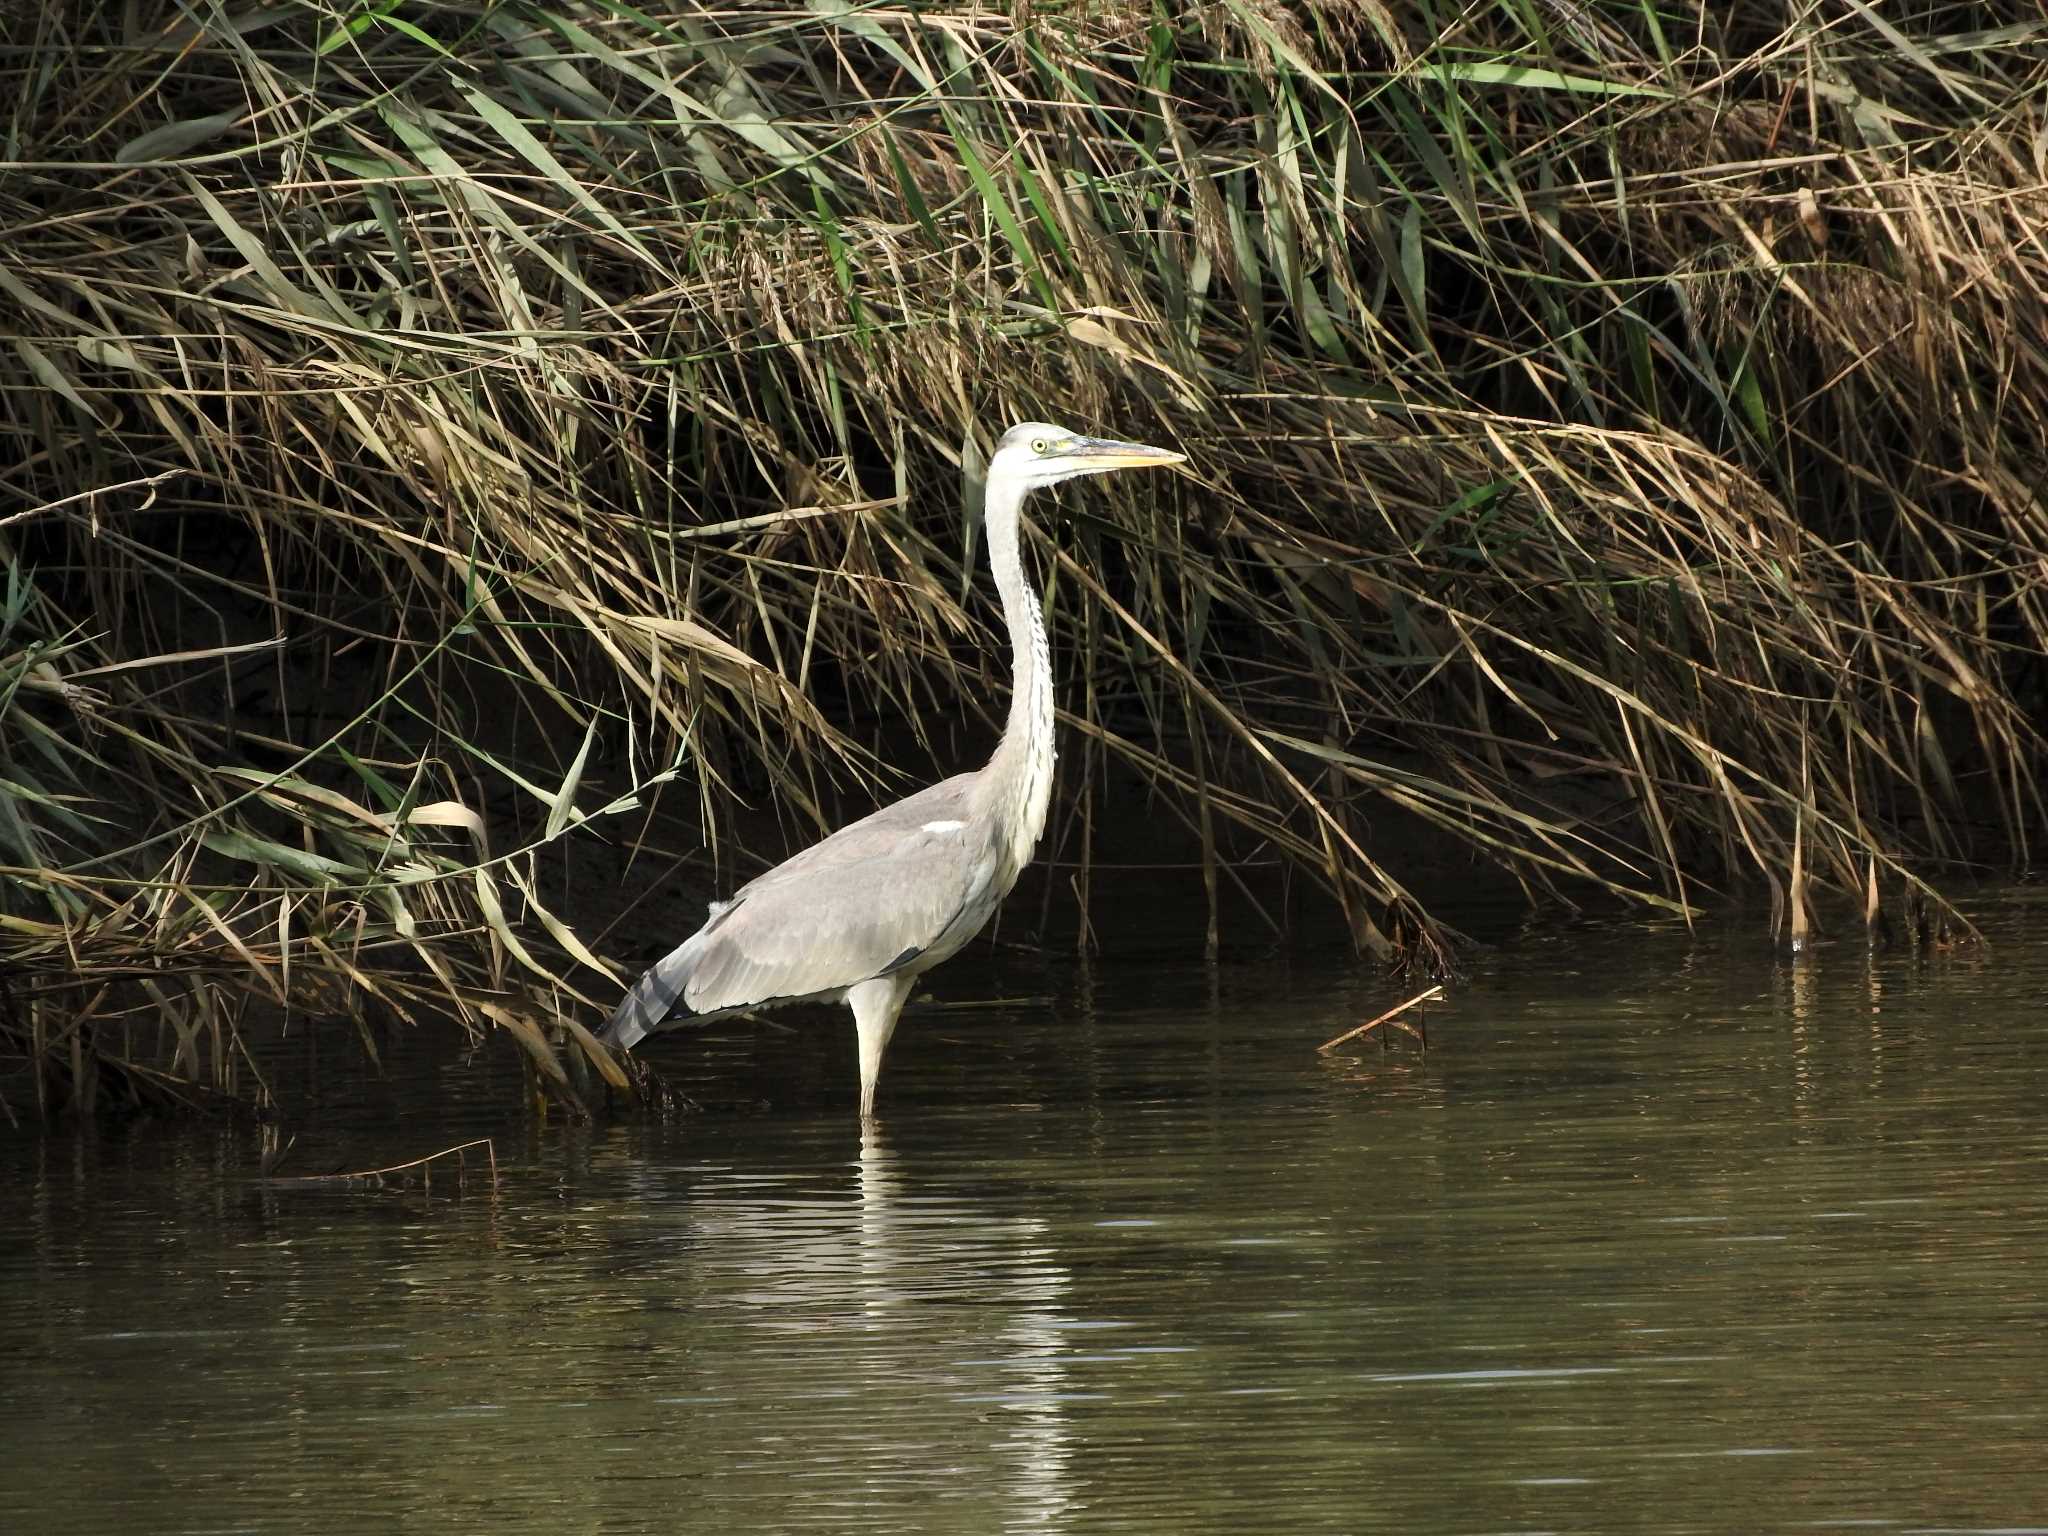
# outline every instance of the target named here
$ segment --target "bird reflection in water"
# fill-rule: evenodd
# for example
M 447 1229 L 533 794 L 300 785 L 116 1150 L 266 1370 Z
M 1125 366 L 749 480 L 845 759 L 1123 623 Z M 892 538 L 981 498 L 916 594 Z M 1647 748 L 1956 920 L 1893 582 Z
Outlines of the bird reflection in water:
M 925 1331 L 919 1303 L 941 1299 L 967 1309 L 971 1322 L 993 1325 L 984 1336 L 997 1347 L 986 1357 L 946 1362 L 947 1374 L 975 1372 L 978 1389 L 956 1392 L 952 1400 L 998 1432 L 995 1452 L 1006 1469 L 1004 1530 L 1052 1528 L 1072 1503 L 1070 1427 L 1065 1406 L 1071 1389 L 1063 1359 L 1074 1322 L 1064 1309 L 1071 1279 L 1050 1246 L 1044 1224 L 1031 1218 L 994 1219 L 965 1205 L 906 1201 L 900 1191 L 901 1170 L 878 1125 L 864 1127 L 857 1167 L 860 1248 L 865 1302 L 883 1337 L 904 1337 Z M 991 1294 L 960 1295 L 960 1274 L 1001 1277 Z M 908 1325 L 898 1336 L 885 1315 L 892 1309 Z M 886 1374 L 891 1362 L 882 1357 L 876 1367 Z
M 896 1149 L 870 1124 L 850 1165 L 764 1168 L 756 1156 L 692 1170 L 682 1191 L 669 1170 L 647 1167 L 646 1209 L 665 1235 L 634 1272 L 675 1300 L 640 1349 L 664 1360 L 655 1400 L 688 1409 L 659 1433 L 684 1459 L 668 1469 L 679 1477 L 713 1476 L 758 1515 L 764 1504 L 857 1527 L 944 1501 L 970 1529 L 1033 1530 L 1061 1527 L 1074 1504 L 1068 1355 L 1079 1322 L 1068 1310 L 1073 1280 L 1039 1217 L 993 1212 L 949 1165 L 944 1174 Z

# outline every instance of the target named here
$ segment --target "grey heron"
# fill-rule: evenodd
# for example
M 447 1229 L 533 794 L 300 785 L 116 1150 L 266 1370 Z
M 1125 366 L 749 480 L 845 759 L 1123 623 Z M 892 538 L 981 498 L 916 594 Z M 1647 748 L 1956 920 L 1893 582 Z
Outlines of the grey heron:
M 919 977 L 960 950 L 987 922 L 1031 858 L 1046 821 L 1054 760 L 1054 703 L 1049 650 L 1038 599 L 1023 569 L 1019 548 L 1020 505 L 1027 491 L 1110 469 L 1182 463 L 1179 453 L 1134 443 L 1088 437 L 1046 423 L 1023 423 L 1005 432 L 988 464 L 984 496 L 984 534 L 1012 649 L 1012 694 L 1003 733 L 986 767 L 945 780 L 855 821 L 712 904 L 704 926 L 639 977 L 604 1029 L 605 1042 L 628 1050 L 652 1032 L 787 1003 L 844 1000 L 856 1025 L 862 1120 L 871 1120 L 881 1063 L 905 1000 Z

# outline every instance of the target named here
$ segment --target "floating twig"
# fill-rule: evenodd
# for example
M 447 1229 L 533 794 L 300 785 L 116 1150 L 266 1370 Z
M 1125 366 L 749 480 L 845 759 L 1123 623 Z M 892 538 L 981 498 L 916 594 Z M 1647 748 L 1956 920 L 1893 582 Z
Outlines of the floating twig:
M 1443 989 L 1439 983 L 1388 1010 L 1370 1021 L 1345 1032 L 1318 1047 L 1319 1052 L 1325 1053 L 1339 1045 L 1389 1023 L 1426 1043 L 1426 1036 L 1417 1028 L 1400 1020 L 1397 1016 L 1423 1002 L 1442 999 Z
M 297 1186 L 350 1181 L 381 1183 L 385 1177 L 417 1169 L 430 1169 L 431 1164 L 446 1157 L 457 1156 L 477 1147 L 484 1148 L 489 1166 L 492 1186 L 496 1190 L 498 1178 L 493 1139 L 486 1137 L 454 1145 L 419 1158 L 393 1165 L 371 1169 L 337 1172 L 329 1174 L 267 1177 L 258 1181 L 270 1186 Z M 423 1187 L 430 1189 L 430 1171 L 423 1176 Z
M 953 999 L 937 999 L 926 994 L 911 999 L 922 1011 L 954 1013 L 1006 1009 L 1042 1009 L 1052 1007 L 1056 1000 L 1052 995 L 1024 995 L 983 998 Z

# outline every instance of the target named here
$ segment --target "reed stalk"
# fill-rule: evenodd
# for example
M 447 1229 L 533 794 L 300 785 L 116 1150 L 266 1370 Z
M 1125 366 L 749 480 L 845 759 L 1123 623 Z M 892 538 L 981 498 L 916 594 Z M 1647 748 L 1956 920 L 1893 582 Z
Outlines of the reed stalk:
M 558 893 L 578 845 L 632 843 L 657 802 L 696 828 L 685 880 L 758 867 L 723 844 L 736 799 L 783 808 L 791 842 L 962 761 L 1000 717 L 1000 626 L 974 579 L 976 466 L 1009 420 L 1041 416 L 1185 449 L 1191 475 L 1105 485 L 1038 549 L 1065 687 L 1071 837 L 1134 775 L 1239 921 L 1266 910 L 1235 866 L 1275 856 L 1339 905 L 1360 945 L 1396 963 L 1441 966 L 1450 938 L 1384 828 L 1398 816 L 1550 900 L 1612 899 L 1681 915 L 1754 884 L 1802 936 L 1825 897 L 1968 931 L 1944 893 L 1962 873 L 2029 859 L 2041 832 L 2048 637 L 2048 189 L 2041 149 L 2048 28 L 2037 5 L 1561 0 L 869 7 L 139 0 L 10 8 L 0 24 L 0 568 L 0 1028 L 48 1105 L 164 1078 L 261 1098 L 240 1032 L 249 1019 L 441 1015 L 518 1040 L 549 1083 L 610 1066 L 585 1030 L 624 978 Z M 884 738 L 930 748 L 884 765 Z

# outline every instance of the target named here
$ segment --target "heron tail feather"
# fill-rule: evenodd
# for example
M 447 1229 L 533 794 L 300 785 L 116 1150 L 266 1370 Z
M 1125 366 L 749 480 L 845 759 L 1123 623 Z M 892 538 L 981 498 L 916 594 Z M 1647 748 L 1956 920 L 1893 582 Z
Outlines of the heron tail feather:
M 686 1006 L 679 1007 L 685 986 L 697 962 L 702 934 L 689 940 L 647 970 L 631 988 L 598 1037 L 607 1046 L 627 1050 L 668 1022 L 679 1022 L 691 1016 Z

